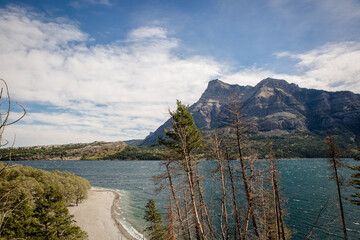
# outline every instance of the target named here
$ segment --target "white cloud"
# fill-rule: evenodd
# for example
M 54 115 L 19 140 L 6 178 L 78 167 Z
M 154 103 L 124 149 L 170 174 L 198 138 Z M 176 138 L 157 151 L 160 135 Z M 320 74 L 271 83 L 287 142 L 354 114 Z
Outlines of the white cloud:
M 129 37 L 132 40 L 143 40 L 147 38 L 153 38 L 162 39 L 166 39 L 167 37 L 167 31 L 164 29 L 159 27 L 155 27 L 145 26 L 146 27 L 141 27 L 134 30 L 130 32 Z
M 133 30 L 125 41 L 107 45 L 91 45 L 86 34 L 80 31 L 76 26 L 61 22 L 49 21 L 26 9 L 13 6 L 0 11 L 0 58 L 2 63 L 0 67 L 1 77 L 8 81 L 13 99 L 23 103 L 32 102 L 39 103 L 66 110 L 66 114 L 40 112 L 30 113 L 22 123 L 13 129 L 18 129 L 18 139 L 25 134 L 31 134 L 30 126 L 34 126 L 34 138 L 39 135 L 35 131 L 40 131 L 42 124 L 46 124 L 43 144 L 80 141 L 91 133 L 99 139 L 110 137 L 120 139 L 144 137 L 162 123 L 167 117 L 167 108 L 174 105 L 177 98 L 189 104 L 197 100 L 209 81 L 221 71 L 221 65 L 209 57 L 197 56 L 181 58 L 172 53 L 178 46 L 178 40 L 170 37 L 165 29 L 148 26 Z M 63 130 L 71 127 L 71 131 Z M 35 144 L 31 140 L 30 145 Z M 21 137 L 28 139 L 32 137 Z
M 360 65 L 358 64 L 360 61 L 360 43 L 356 42 L 344 42 L 338 43 L 326 44 L 317 49 L 312 50 L 304 53 L 293 53 L 285 52 L 277 54 L 278 57 L 289 57 L 299 62 L 294 66 L 299 70 L 298 83 L 302 86 L 312 88 L 324 89 L 332 91 L 349 90 L 359 92 L 360 86 Z
M 297 83 L 302 87 L 324 88 L 330 90 L 351 90 L 360 89 L 359 72 L 359 43 L 347 43 L 329 44 L 317 49 L 303 53 L 294 53 L 286 52 L 277 54 L 280 61 L 289 57 L 298 61 L 299 75 L 279 74 L 275 71 L 257 67 L 245 68 L 235 71 L 227 65 L 219 63 L 211 57 L 205 56 L 180 57 L 174 52 L 179 50 L 179 39 L 169 36 L 168 30 L 157 27 L 145 26 L 131 31 L 126 39 L 122 39 L 115 43 L 107 45 L 94 45 L 87 35 L 74 24 L 63 20 L 50 20 L 24 8 L 12 6 L 0 10 L 0 77 L 7 80 L 13 99 L 25 105 L 33 103 L 46 105 L 50 110 L 36 109 L 28 114 L 22 122 L 7 129 L 7 136 L 11 138 L 14 132 L 17 136 L 17 145 L 51 144 L 103 140 L 111 141 L 145 137 L 149 132 L 154 130 L 168 118 L 167 108 L 174 108 L 176 98 L 187 104 L 191 104 L 197 101 L 211 79 L 218 78 L 230 83 L 244 85 L 255 85 L 262 79 L 268 77 L 280 78 Z
M 254 86 L 262 79 L 269 77 L 287 80 L 289 82 L 298 84 L 300 87 L 320 89 L 331 91 L 341 91 L 345 90 L 360 93 L 360 64 L 360 42 L 342 42 L 340 43 L 326 44 L 318 48 L 302 53 L 281 52 L 275 54 L 278 58 L 280 62 L 284 61 L 286 62 L 289 58 L 295 62 L 293 68 L 297 74 L 280 74 L 275 71 L 265 69 L 256 67 L 249 68 L 245 68 L 240 71 L 226 75 L 223 79 L 230 83 L 236 83 L 242 85 L 249 85 Z M 293 72 L 291 68 L 289 71 Z

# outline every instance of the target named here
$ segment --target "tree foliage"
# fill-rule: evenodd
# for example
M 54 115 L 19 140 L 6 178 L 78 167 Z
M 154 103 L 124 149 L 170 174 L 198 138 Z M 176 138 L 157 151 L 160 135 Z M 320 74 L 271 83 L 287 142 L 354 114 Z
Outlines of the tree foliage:
M 149 223 L 148 227 L 146 227 L 145 232 L 147 233 L 149 240 L 164 240 L 166 235 L 166 229 L 162 224 L 162 216 L 161 214 L 156 207 L 155 201 L 152 199 L 150 200 L 149 200 L 145 207 L 146 207 L 144 219 Z
M 182 105 L 181 101 L 177 100 L 177 107 L 176 111 L 169 111 L 172 121 L 172 130 L 165 130 L 165 134 L 168 139 L 159 138 L 159 143 L 168 147 L 174 152 L 178 153 L 180 155 L 184 158 L 190 155 L 195 151 L 199 149 L 204 146 L 204 139 L 200 130 L 196 126 L 192 116 L 188 109 L 190 106 Z
M 182 235 L 184 239 L 190 238 L 193 233 L 196 237 L 196 239 L 206 239 L 206 235 L 205 231 L 209 230 L 210 234 L 213 233 L 212 228 L 202 193 L 201 179 L 198 172 L 197 165 L 198 162 L 196 152 L 203 148 L 204 144 L 204 139 L 201 132 L 196 126 L 192 116 L 188 109 L 188 106 L 184 105 L 178 100 L 177 103 L 177 109 L 174 111 L 169 111 L 172 122 L 172 130 L 165 130 L 166 139 L 159 138 L 159 143 L 169 148 L 173 155 L 172 160 L 168 160 L 167 165 L 167 170 L 169 174 L 170 165 L 178 165 L 179 175 L 181 175 L 185 185 L 182 192 L 184 193 L 184 202 L 189 202 L 189 214 L 185 213 L 184 218 L 187 226 L 185 229 L 185 224 L 182 220 L 177 198 L 174 188 L 171 182 L 171 173 L 168 177 L 172 191 L 174 200 L 177 206 L 177 210 L 182 229 Z M 185 230 L 187 228 L 187 233 Z
M 87 190 L 91 187 L 88 181 L 71 173 L 58 171 L 50 172 L 45 171 L 26 166 L 14 165 L 3 170 L 0 175 L 0 215 L 2 220 L 0 226 L 0 238 L 53 239 L 81 239 L 86 238 L 86 233 L 74 224 L 66 206 L 78 203 L 87 197 Z M 4 167 L 4 163 L 0 162 L 0 168 Z

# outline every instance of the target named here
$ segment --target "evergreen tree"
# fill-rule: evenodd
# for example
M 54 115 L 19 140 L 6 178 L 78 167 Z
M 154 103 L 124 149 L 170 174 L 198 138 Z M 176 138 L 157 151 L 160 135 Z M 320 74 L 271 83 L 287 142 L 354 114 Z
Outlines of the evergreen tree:
M 43 197 L 36 199 L 36 206 L 34 210 L 34 216 L 37 220 L 33 228 L 37 230 L 34 233 L 34 238 L 37 239 L 86 239 L 87 234 L 78 227 L 73 224 L 72 217 L 69 212 L 64 203 L 64 198 L 62 194 L 57 191 L 52 186 L 44 193 Z
M 49 172 L 25 166 L 15 166 L 4 169 L 0 174 L 0 239 L 85 239 L 87 234 L 78 227 L 74 225 L 72 218 L 65 206 L 76 201 L 75 188 L 82 186 L 83 191 L 82 195 L 86 195 L 87 188 L 90 184 L 85 180 L 70 173 L 55 171 L 51 173 Z M 0 162 L 0 169 L 3 169 L 4 163 Z
M 152 198 L 151 200 L 149 200 L 145 207 L 146 207 L 144 219 L 149 223 L 149 225 L 145 230 L 148 234 L 148 236 L 149 240 L 164 240 L 165 238 L 166 233 L 166 229 L 162 224 L 162 218 L 161 213 L 157 210 L 155 202 Z
M 204 146 L 204 140 L 200 130 L 196 127 L 192 116 L 188 109 L 188 106 L 182 104 L 181 101 L 177 100 L 177 107 L 176 111 L 169 112 L 172 120 L 172 131 L 165 130 L 165 134 L 169 141 L 159 137 L 159 143 L 168 147 L 183 156 L 183 158 L 188 157 L 194 152 L 192 151 L 199 149 Z
M 27 238 L 29 234 L 33 231 L 32 226 L 35 220 L 33 217 L 33 213 L 31 208 L 28 203 L 28 200 L 26 196 L 23 192 L 17 192 L 18 196 L 13 200 L 9 198 L 12 207 L 11 211 L 8 212 L 3 225 L 1 227 L 0 233 L 0 237 L 5 236 L 10 239 L 17 238 Z
M 200 131 L 195 124 L 192 116 L 188 109 L 188 106 L 184 105 L 177 99 L 177 111 L 169 112 L 172 120 L 172 130 L 165 130 L 165 134 L 168 139 L 159 138 L 159 143 L 168 147 L 177 155 L 181 157 L 181 163 L 183 167 L 182 171 L 185 173 L 191 207 L 196 236 L 197 239 L 206 239 L 204 228 L 205 226 L 200 220 L 200 213 L 204 214 L 207 220 L 207 224 L 210 231 L 212 234 L 211 226 L 202 194 L 200 181 L 196 167 L 197 162 L 195 158 L 194 152 L 200 149 L 204 146 L 204 139 Z

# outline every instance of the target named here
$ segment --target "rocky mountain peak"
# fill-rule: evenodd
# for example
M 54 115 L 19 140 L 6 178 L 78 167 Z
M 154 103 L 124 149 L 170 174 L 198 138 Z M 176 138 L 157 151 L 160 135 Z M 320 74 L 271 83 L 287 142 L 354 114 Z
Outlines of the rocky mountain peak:
M 218 79 L 213 80 L 209 81 L 207 89 L 223 88 L 229 89 L 227 88 L 229 88 L 229 84 L 225 83 L 222 81 Z
M 256 87 L 257 88 L 267 87 L 272 88 L 278 88 L 286 90 L 288 89 L 290 90 L 295 88 L 299 89 L 298 85 L 297 85 L 293 83 L 289 83 L 286 81 L 281 79 L 277 79 L 271 78 L 267 77 L 269 78 L 264 79 L 257 84 Z
M 225 83 L 218 79 L 217 79 L 209 82 L 207 88 L 200 98 L 199 102 L 205 102 L 209 100 L 210 99 L 217 101 L 223 101 L 223 96 L 230 93 L 231 91 L 231 85 Z
M 209 81 L 207 88 L 202 95 L 199 100 L 198 103 L 208 102 L 211 101 L 211 102 L 215 101 L 220 103 L 224 103 L 228 102 L 229 97 L 230 97 L 235 94 L 236 95 L 241 98 L 249 97 L 248 96 L 254 87 L 248 86 L 240 86 L 236 84 L 232 85 L 233 84 L 228 84 L 218 79 L 217 79 Z
M 223 116 L 227 114 L 226 107 L 232 96 L 236 96 L 238 101 L 242 104 L 242 112 L 255 123 L 255 131 L 261 135 L 278 134 L 290 134 L 294 132 L 312 132 L 314 133 L 325 132 L 331 129 L 336 129 L 345 132 L 350 136 L 360 135 L 360 94 L 356 94 L 349 92 L 329 92 L 320 90 L 301 88 L 297 85 L 280 79 L 267 78 L 259 82 L 255 87 L 249 86 L 242 86 L 235 84 L 227 84 L 218 79 L 210 81 L 207 88 L 199 100 L 189 108 L 193 116 L 197 127 L 204 130 L 212 130 L 222 128 L 224 120 Z M 171 120 L 168 121 L 147 137 L 142 145 L 154 144 L 157 140 L 157 136 L 163 136 L 164 129 L 171 127 Z

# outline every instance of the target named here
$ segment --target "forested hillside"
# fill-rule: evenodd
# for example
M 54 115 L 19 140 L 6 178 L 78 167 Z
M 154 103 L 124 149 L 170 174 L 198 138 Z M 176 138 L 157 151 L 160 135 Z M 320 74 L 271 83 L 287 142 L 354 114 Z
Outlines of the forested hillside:
M 0 160 L 7 161 L 11 154 L 11 159 L 15 161 L 18 160 L 156 160 L 162 158 L 161 149 L 157 147 L 137 146 L 132 146 L 122 142 L 94 142 L 92 143 L 84 143 L 72 144 L 58 145 L 40 146 L 28 147 L 6 148 L 0 149 Z

